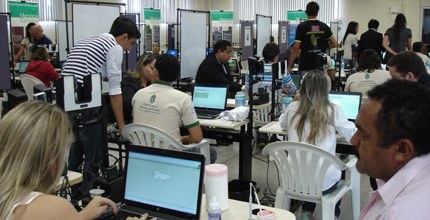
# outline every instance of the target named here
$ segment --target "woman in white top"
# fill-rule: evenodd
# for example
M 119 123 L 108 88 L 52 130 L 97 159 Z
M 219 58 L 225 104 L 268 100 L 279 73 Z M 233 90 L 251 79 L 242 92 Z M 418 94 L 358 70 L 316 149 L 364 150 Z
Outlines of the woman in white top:
M 64 198 L 52 195 L 54 188 L 60 177 L 71 145 L 74 138 L 71 124 L 66 113 L 54 104 L 36 101 L 22 103 L 4 116 L 0 122 L 0 219 L 12 220 L 29 219 L 37 220 L 54 219 L 97 219 L 109 206 L 117 213 L 116 204 L 108 199 L 100 197 L 94 198 L 79 214 L 71 203 Z
M 381 84 L 392 78 L 388 71 L 382 70 L 381 65 L 381 60 L 379 54 L 375 50 L 371 49 L 367 49 L 360 54 L 359 64 L 358 62 L 357 72 L 349 76 L 346 83 L 345 87 L 345 91 L 352 92 L 362 92 L 362 99 L 361 103 L 364 103 L 367 99 L 367 92 L 376 86 Z
M 327 74 L 319 70 L 313 70 L 305 74 L 300 89 L 300 96 L 299 101 L 295 101 L 290 104 L 280 118 L 280 124 L 283 130 L 288 130 L 288 140 L 307 143 L 315 145 L 329 152 L 334 155 L 336 148 L 336 131 L 348 141 L 356 131 L 355 125 L 347 120 L 340 107 L 330 102 L 328 98 L 329 91 L 331 87 L 331 82 Z M 323 194 L 336 189 L 337 184 L 341 177 L 341 171 L 331 167 L 328 171 L 323 182 Z M 315 208 L 315 203 L 304 202 L 302 209 L 302 214 L 301 219 L 311 219 Z M 335 209 L 335 215 L 339 217 L 340 211 L 339 207 L 340 200 Z
M 356 21 L 351 21 L 348 25 L 342 42 L 343 42 L 344 55 L 343 58 L 345 65 L 350 64 L 352 64 L 353 57 L 357 52 L 358 51 L 353 51 L 352 47 L 355 46 L 356 49 L 356 47 L 359 39 L 357 35 L 359 29 L 359 25 Z
M 33 41 L 34 37 L 31 33 L 30 29 L 37 24 L 33 23 L 35 22 L 31 22 L 27 24 L 26 29 L 26 34 L 25 38 L 21 41 L 21 45 L 20 49 L 16 55 L 14 60 L 15 62 L 16 63 L 20 61 L 22 56 L 24 56 L 24 61 L 29 61 L 32 59 L 32 55 Z

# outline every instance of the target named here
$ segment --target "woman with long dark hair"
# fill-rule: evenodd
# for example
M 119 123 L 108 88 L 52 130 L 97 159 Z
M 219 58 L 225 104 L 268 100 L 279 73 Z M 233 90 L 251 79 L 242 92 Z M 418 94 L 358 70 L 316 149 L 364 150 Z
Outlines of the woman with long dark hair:
M 31 22 L 27 24 L 26 29 L 26 34 L 25 38 L 21 41 L 21 46 L 19 51 L 16 55 L 14 60 L 15 62 L 15 63 L 20 61 L 22 56 L 24 55 L 24 59 L 22 60 L 29 61 L 30 61 L 32 57 L 32 53 L 33 41 L 34 37 L 31 33 L 30 29 L 37 24 L 33 22 Z
M 359 39 L 357 35 L 359 29 L 359 25 L 356 21 L 352 21 L 348 24 L 342 43 L 343 41 L 344 56 L 344 60 L 345 64 L 353 62 L 352 61 L 354 52 L 356 54 L 356 50 L 354 51 L 353 51 L 352 47 L 354 46 L 356 47 Z
M 383 64 L 387 63 L 390 57 L 398 53 L 406 50 L 411 51 L 412 49 L 412 34 L 411 29 L 407 28 L 406 16 L 401 13 L 396 16 L 394 24 L 392 27 L 388 28 L 384 35 L 383 42 L 383 46 L 386 51 Z

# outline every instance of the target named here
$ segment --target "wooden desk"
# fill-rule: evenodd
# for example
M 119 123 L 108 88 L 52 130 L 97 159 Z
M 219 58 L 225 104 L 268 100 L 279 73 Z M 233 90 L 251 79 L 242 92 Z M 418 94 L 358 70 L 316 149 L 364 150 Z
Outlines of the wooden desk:
M 82 174 L 78 172 L 70 171 L 68 171 L 67 176 L 69 181 L 69 185 L 72 186 L 82 182 L 83 178 Z M 65 177 L 61 176 L 57 184 L 54 189 L 54 191 L 59 191 L 63 186 L 64 178 Z
M 227 220 L 249 220 L 249 203 L 241 201 L 229 199 L 229 208 L 222 213 L 222 219 Z M 286 210 L 274 208 L 273 207 L 261 206 L 262 210 L 263 209 L 271 210 L 275 212 L 278 220 L 295 220 L 296 218 L 294 214 Z M 202 220 L 207 220 L 208 216 L 206 206 L 206 199 L 204 194 L 202 200 L 200 218 Z M 253 203 L 253 209 L 260 207 Z M 253 219 L 257 219 L 255 215 L 253 215 Z
M 248 121 L 243 121 L 237 122 L 220 119 L 199 119 L 200 124 L 202 128 L 204 138 L 214 139 L 218 139 L 222 138 L 234 141 L 239 143 L 239 179 L 242 179 L 250 181 L 252 172 L 252 137 L 246 138 L 245 127 Z M 249 143 L 245 142 L 249 140 Z

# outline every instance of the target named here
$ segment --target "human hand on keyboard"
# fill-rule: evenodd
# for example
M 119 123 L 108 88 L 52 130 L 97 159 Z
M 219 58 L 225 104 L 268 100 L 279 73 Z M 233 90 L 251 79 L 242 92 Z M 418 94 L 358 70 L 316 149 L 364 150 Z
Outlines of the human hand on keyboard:
M 148 218 L 148 214 L 147 213 L 143 215 L 139 218 L 137 217 L 129 217 L 125 220 L 146 220 Z M 155 220 L 158 218 L 152 218 L 149 220 Z
M 112 201 L 109 199 L 98 196 L 95 196 L 91 201 L 91 202 L 78 214 L 84 218 L 81 219 L 95 219 L 102 215 L 108 208 L 112 209 L 112 212 L 116 213 L 118 212 L 118 208 L 116 204 Z

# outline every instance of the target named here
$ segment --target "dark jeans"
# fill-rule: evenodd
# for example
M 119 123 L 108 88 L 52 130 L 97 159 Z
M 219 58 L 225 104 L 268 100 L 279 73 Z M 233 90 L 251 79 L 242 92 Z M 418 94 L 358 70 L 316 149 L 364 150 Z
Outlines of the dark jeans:
M 316 205 L 315 203 L 308 202 L 304 202 L 302 205 L 302 211 L 307 211 L 311 213 L 312 213 L 315 211 Z M 324 195 L 328 194 L 332 192 L 337 188 L 338 182 L 336 183 L 328 189 L 322 192 L 323 196 Z M 335 208 L 335 216 L 339 216 L 340 214 L 340 208 L 341 200 L 339 200 L 336 205 Z
M 83 179 L 82 186 L 86 186 L 91 183 L 94 178 L 99 175 L 100 165 L 100 160 L 102 152 L 102 122 L 100 121 L 83 126 L 79 126 L 80 122 L 84 122 L 88 121 L 93 120 L 98 117 L 99 111 L 99 108 L 93 109 L 85 110 L 81 111 L 83 117 L 79 117 L 77 112 L 68 113 L 74 125 L 75 142 L 70 149 L 70 153 L 68 161 L 68 169 L 70 170 L 79 172 L 80 167 L 83 171 Z M 84 161 L 84 167 L 81 166 Z

